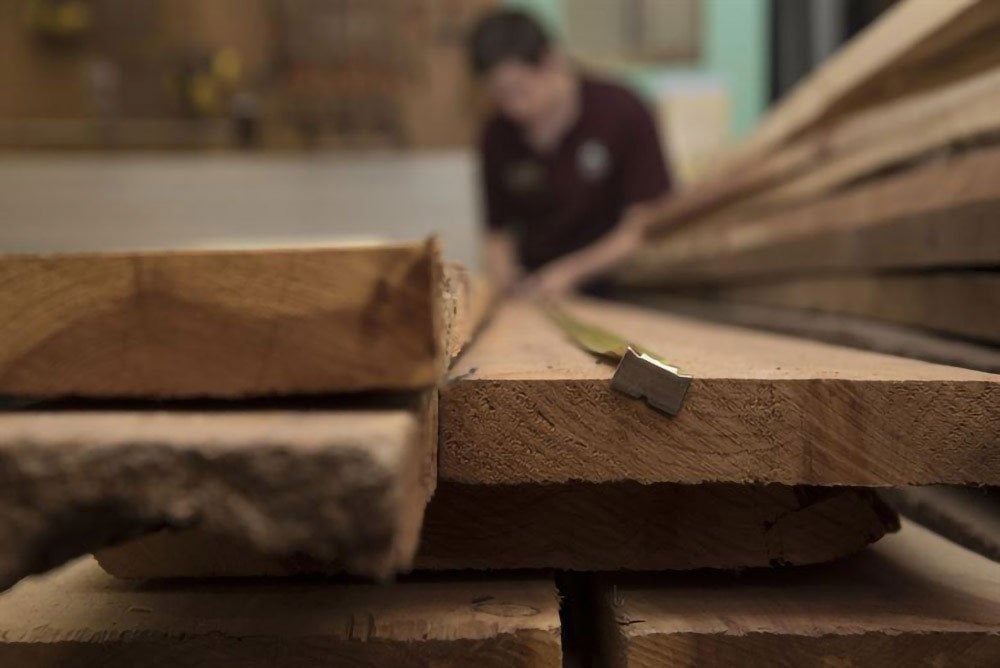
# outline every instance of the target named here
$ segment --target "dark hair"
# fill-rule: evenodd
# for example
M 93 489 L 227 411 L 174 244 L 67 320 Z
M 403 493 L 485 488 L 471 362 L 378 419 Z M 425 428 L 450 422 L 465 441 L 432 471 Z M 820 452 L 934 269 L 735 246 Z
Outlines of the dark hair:
M 551 40 L 547 32 L 537 20 L 524 11 L 513 9 L 505 9 L 492 12 L 480 20 L 472 30 L 468 43 L 469 60 L 473 71 L 477 76 L 486 75 L 495 67 L 504 62 L 512 60 L 531 65 L 538 65 L 551 49 Z

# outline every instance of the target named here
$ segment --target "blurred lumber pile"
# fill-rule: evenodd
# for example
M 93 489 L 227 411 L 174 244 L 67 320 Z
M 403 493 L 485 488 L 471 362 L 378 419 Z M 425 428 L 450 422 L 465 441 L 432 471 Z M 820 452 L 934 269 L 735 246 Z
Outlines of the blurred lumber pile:
M 796 332 L 907 355 L 990 370 L 1000 369 L 1000 227 L 1000 193 L 995 176 L 1000 164 L 1000 4 L 986 0 L 931 1 L 913 0 L 898 5 L 841 51 L 777 105 L 747 142 L 712 174 L 664 205 L 647 245 L 621 273 L 621 281 L 643 302 L 699 315 Z

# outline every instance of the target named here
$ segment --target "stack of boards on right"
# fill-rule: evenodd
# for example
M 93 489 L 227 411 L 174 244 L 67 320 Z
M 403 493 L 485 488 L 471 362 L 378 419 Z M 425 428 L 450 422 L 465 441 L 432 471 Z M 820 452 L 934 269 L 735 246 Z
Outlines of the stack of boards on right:
M 1000 3 L 990 0 L 903 0 L 841 50 L 774 108 L 743 146 L 697 184 L 664 205 L 647 243 L 618 274 L 623 297 L 676 314 L 786 333 L 990 373 L 1000 372 L 1000 77 Z M 1000 565 L 904 519 L 902 527 L 853 558 L 830 564 L 720 576 L 609 576 L 598 581 L 594 599 L 601 614 L 598 633 L 609 665 L 620 666 L 912 666 L 991 666 L 1000 663 Z M 923 404 L 917 421 L 890 427 L 897 410 L 883 410 L 877 423 L 863 420 L 871 405 L 862 393 L 826 399 L 831 412 L 856 417 L 837 433 L 858 444 L 874 430 L 907 446 L 881 463 L 875 447 L 858 447 L 847 456 L 869 472 L 882 463 L 901 473 L 926 456 L 912 446 L 944 419 L 944 404 Z M 968 424 L 986 416 L 982 456 L 963 481 L 932 475 L 912 484 L 958 483 L 967 490 L 995 483 L 1000 437 L 996 386 L 951 415 Z M 939 492 L 920 486 L 907 489 L 906 499 L 933 506 Z M 887 381 L 873 365 L 868 390 Z M 920 402 L 920 390 L 893 402 Z M 815 425 L 805 420 L 800 433 L 808 440 Z M 995 548 L 1000 534 L 980 541 Z
M 647 245 L 622 272 L 621 280 L 645 302 L 699 315 L 796 333 L 878 350 L 989 371 L 1000 371 L 1000 181 L 995 177 L 1000 169 L 1000 4 L 991 0 L 907 0 L 894 6 L 781 101 L 739 150 L 718 169 L 665 207 Z

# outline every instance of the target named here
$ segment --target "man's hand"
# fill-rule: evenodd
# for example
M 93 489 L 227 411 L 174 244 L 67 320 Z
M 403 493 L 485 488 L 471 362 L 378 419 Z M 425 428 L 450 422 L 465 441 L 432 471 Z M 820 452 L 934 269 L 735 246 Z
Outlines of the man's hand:
M 640 246 L 651 217 L 649 207 L 636 206 L 631 209 L 616 228 L 594 243 L 576 252 L 549 263 L 522 281 L 517 290 L 536 297 L 549 298 L 558 297 L 574 291 L 588 281 L 612 270 Z
M 487 232 L 483 260 L 486 272 L 492 284 L 499 293 L 503 293 L 516 289 L 526 273 L 517 261 L 514 241 L 507 232 L 497 231 Z
M 516 291 L 534 297 L 550 299 L 560 297 L 575 291 L 588 277 L 587 267 L 579 262 L 574 262 L 572 255 L 567 258 L 550 263 L 522 280 L 517 287 Z

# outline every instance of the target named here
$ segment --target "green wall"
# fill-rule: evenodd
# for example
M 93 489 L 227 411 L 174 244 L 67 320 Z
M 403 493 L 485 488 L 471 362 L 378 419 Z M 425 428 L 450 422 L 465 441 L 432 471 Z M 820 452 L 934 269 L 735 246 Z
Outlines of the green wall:
M 627 78 L 641 90 L 649 88 L 665 76 L 677 75 L 685 77 L 707 75 L 724 83 L 730 91 L 732 102 L 732 131 L 735 138 L 743 137 L 756 123 L 766 108 L 769 85 L 768 53 L 770 40 L 769 23 L 769 0 L 701 0 L 703 5 L 702 16 L 702 52 L 698 63 L 689 65 L 637 68 L 627 73 Z M 561 34 L 565 19 L 565 5 L 575 0 L 506 0 L 508 5 L 523 7 L 535 13 L 557 34 Z M 671 0 L 655 0 L 666 3 Z

